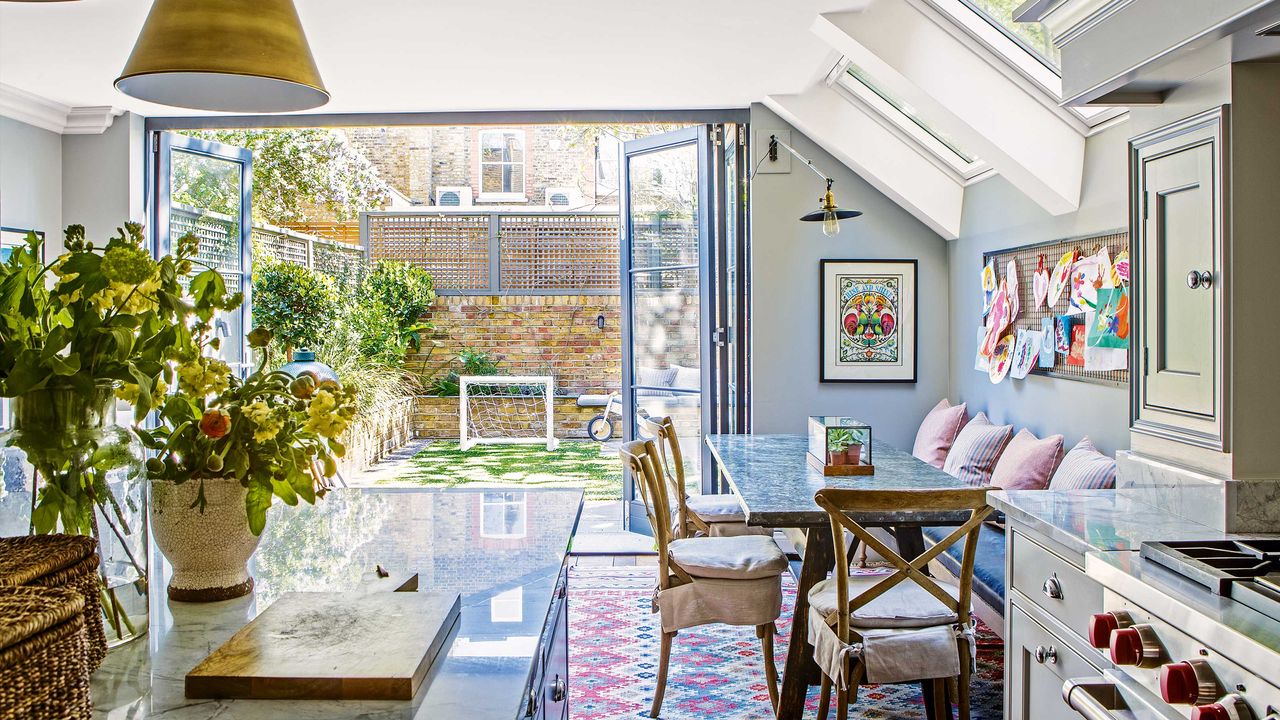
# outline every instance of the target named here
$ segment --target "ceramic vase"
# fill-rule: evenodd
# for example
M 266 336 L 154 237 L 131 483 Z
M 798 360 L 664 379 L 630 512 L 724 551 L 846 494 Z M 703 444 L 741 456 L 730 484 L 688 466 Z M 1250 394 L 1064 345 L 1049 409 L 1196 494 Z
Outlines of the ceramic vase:
M 164 480 L 152 480 L 151 525 L 156 544 L 174 568 L 167 590 L 170 600 L 188 602 L 213 602 L 245 596 L 253 590 L 254 582 L 246 566 L 257 548 L 260 538 L 250 531 L 246 511 L 247 490 L 235 478 L 196 478 L 180 483 Z M 199 501 L 203 487 L 203 507 Z

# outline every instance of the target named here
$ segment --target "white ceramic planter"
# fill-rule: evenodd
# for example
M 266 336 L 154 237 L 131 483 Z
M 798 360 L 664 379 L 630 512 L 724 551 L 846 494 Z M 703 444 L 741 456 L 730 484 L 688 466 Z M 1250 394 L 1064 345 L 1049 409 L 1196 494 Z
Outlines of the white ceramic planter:
M 192 506 L 198 497 L 201 481 L 194 479 L 181 484 L 153 479 L 151 489 L 150 517 L 154 541 L 173 566 L 173 574 L 168 587 L 168 595 L 171 600 L 190 602 L 212 602 L 240 597 L 252 591 L 254 583 L 247 569 L 247 563 L 257 549 L 260 538 L 250 531 L 245 506 L 247 491 L 236 479 L 210 478 L 203 480 L 205 503 L 203 510 Z

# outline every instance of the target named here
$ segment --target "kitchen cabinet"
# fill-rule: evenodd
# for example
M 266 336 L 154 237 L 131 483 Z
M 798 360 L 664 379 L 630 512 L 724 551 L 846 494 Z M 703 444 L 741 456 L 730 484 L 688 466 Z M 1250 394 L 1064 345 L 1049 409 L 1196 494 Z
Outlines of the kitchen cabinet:
M 1225 299 L 1230 278 L 1225 276 L 1227 179 L 1227 106 L 1221 106 L 1131 139 L 1133 281 L 1131 303 L 1135 327 L 1132 431 L 1217 451 L 1226 451 L 1226 412 L 1228 377 L 1224 364 L 1227 329 Z
M 1008 678 L 1006 720 L 1080 720 L 1080 716 L 1061 700 L 1061 690 L 1065 680 L 1098 675 L 1100 671 L 1073 648 L 1065 638 L 1048 630 L 1046 626 L 1032 617 L 1033 610 L 1025 610 L 1016 604 L 1011 606 L 1008 621 L 1009 634 L 1006 646 L 1006 658 Z

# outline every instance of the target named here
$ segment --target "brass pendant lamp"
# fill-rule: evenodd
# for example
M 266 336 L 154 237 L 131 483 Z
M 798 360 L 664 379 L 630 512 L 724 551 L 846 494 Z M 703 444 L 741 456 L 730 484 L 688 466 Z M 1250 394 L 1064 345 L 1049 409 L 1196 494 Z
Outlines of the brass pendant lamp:
M 123 93 L 145 101 L 191 109 L 248 113 L 297 111 L 321 106 L 329 101 L 292 0 L 155 0 L 132 52 L 115 87 Z

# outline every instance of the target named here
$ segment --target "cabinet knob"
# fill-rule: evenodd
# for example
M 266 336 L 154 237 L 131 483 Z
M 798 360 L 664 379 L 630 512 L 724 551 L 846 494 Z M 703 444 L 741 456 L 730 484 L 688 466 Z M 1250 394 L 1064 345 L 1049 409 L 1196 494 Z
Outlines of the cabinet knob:
M 1213 283 L 1213 277 L 1210 271 L 1203 271 L 1191 270 L 1187 276 L 1187 284 L 1190 289 L 1195 289 L 1202 288 L 1209 289 Z
M 1038 664 L 1056 664 L 1058 657 L 1056 649 L 1052 646 L 1047 646 L 1041 645 L 1036 647 L 1034 654 L 1034 658 Z
M 1055 573 L 1046 579 L 1042 587 L 1043 592 L 1049 599 L 1059 600 L 1063 599 L 1063 595 L 1061 583 Z

